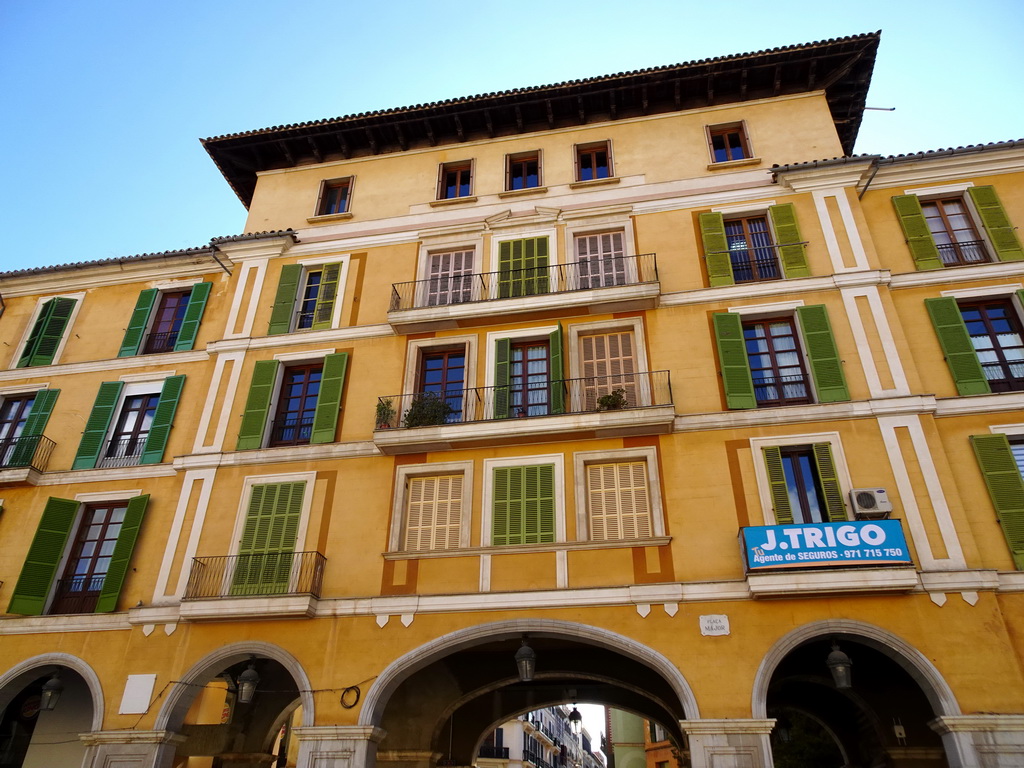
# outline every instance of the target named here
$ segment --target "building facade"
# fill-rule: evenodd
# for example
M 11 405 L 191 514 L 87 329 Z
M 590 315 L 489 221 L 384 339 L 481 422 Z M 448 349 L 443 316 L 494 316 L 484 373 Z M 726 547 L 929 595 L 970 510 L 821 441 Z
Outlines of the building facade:
M 693 767 L 771 767 L 782 733 L 826 744 L 847 766 L 1016 766 L 1024 759 L 1024 447 L 1024 255 L 1015 226 L 1024 221 L 1024 146 L 1019 141 L 894 157 L 852 155 L 880 35 L 870 34 L 680 65 L 206 139 L 205 148 L 249 211 L 247 232 L 196 249 L 11 272 L 0 276 L 0 491 L 0 606 L 0 766 L 264 766 L 421 768 L 475 763 L 486 734 L 516 715 L 572 700 L 607 704 L 657 722 Z M 515 659 L 528 648 L 536 671 L 522 676 Z

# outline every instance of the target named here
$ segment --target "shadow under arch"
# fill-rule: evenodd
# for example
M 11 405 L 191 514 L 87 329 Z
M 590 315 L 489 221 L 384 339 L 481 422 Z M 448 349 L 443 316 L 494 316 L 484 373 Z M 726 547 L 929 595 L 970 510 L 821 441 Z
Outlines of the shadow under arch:
M 155 721 L 154 729 L 177 731 L 181 726 L 194 698 L 194 687 L 197 682 L 205 682 L 226 668 L 255 656 L 276 661 L 291 675 L 298 689 L 302 708 L 302 726 L 314 725 L 314 700 L 309 679 L 301 665 L 290 653 L 273 644 L 256 641 L 249 641 L 230 644 L 208 654 L 195 663 L 179 681 L 175 681 Z
M 458 630 L 439 637 L 397 658 L 382 671 L 367 693 L 358 720 L 359 725 L 368 726 L 380 725 L 384 711 L 392 694 L 405 679 L 434 662 L 459 651 L 497 640 L 514 640 L 525 634 L 535 637 L 552 637 L 576 641 L 624 655 L 658 673 L 673 690 L 687 719 L 700 719 L 699 710 L 692 689 L 677 667 L 662 654 L 632 639 L 611 631 L 580 623 L 547 619 L 514 619 L 483 624 Z
M 32 657 L 19 663 L 0 675 L 0 712 L 2 712 L 21 689 L 39 675 L 39 668 L 57 666 L 72 670 L 84 680 L 91 696 L 93 706 L 91 728 L 92 732 L 101 730 L 105 710 L 103 692 L 99 678 L 89 664 L 75 656 L 59 652 L 53 652 Z
M 960 715 L 961 710 L 952 690 L 932 662 L 913 646 L 889 631 L 868 623 L 845 619 L 833 619 L 809 623 L 788 633 L 774 644 L 765 655 L 755 676 L 752 692 L 751 709 L 753 718 L 767 718 L 768 689 L 775 671 L 786 656 L 804 643 L 825 637 L 846 638 L 877 650 L 902 668 L 919 686 L 937 716 Z

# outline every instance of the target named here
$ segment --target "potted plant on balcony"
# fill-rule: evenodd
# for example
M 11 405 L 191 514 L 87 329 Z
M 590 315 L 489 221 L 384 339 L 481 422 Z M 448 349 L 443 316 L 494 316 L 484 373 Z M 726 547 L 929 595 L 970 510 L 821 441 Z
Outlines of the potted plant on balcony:
M 622 388 L 617 388 L 597 399 L 597 411 L 619 410 L 627 408 L 629 404 L 625 396 L 626 390 Z
M 376 429 L 385 429 L 391 427 L 397 413 L 394 407 L 393 398 L 385 398 L 377 400 L 376 409 Z
M 454 411 L 449 403 L 437 393 L 429 392 L 418 394 L 414 397 L 404 416 L 403 423 L 406 428 L 439 425 L 446 423 L 447 419 Z

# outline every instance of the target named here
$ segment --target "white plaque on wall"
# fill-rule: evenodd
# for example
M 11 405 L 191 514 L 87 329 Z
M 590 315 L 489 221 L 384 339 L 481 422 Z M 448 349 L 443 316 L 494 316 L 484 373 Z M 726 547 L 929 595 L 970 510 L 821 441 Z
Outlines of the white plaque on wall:
M 157 674 L 134 674 L 128 675 L 119 710 L 119 714 L 143 714 L 147 712 L 155 685 Z
M 730 628 L 728 616 L 723 614 L 717 614 L 713 615 L 703 615 L 699 616 L 701 634 L 705 636 L 722 636 L 730 634 Z

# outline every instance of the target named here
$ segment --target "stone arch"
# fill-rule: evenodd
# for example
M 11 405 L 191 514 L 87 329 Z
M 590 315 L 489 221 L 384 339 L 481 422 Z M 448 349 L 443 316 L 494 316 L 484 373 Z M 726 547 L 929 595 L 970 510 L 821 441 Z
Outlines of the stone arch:
M 790 632 L 775 643 L 764 656 L 755 676 L 752 693 L 751 708 L 753 718 L 767 718 L 768 687 L 775 670 L 786 656 L 803 643 L 824 637 L 845 637 L 875 649 L 903 668 L 919 686 L 937 716 L 960 715 L 960 708 L 952 690 L 932 662 L 914 647 L 901 638 L 889 631 L 868 623 L 845 619 L 832 619 L 809 623 Z
M 302 726 L 314 725 L 314 699 L 310 682 L 302 666 L 294 656 L 276 645 L 257 641 L 246 641 L 224 646 L 208 654 L 195 663 L 181 679 L 174 684 L 156 719 L 154 729 L 159 730 L 178 730 L 192 702 L 191 689 L 194 682 L 208 679 L 225 668 L 254 656 L 270 659 L 280 663 L 292 677 L 299 691 L 302 709 Z
M 359 717 L 359 726 L 373 726 L 379 724 L 391 694 L 404 679 L 437 660 L 463 649 L 494 640 L 518 638 L 524 634 L 577 639 L 582 642 L 624 655 L 649 667 L 663 677 L 677 696 L 687 719 L 700 719 L 699 711 L 692 688 L 675 665 L 660 653 L 623 635 L 600 628 L 579 623 L 547 619 L 514 619 L 483 624 L 458 630 L 439 637 L 397 658 L 382 671 L 367 693 Z
M 23 686 L 39 675 L 38 668 L 58 666 L 72 670 L 84 680 L 91 696 L 93 709 L 91 727 L 92 732 L 101 730 L 105 710 L 102 686 L 98 676 L 88 663 L 74 656 L 66 653 L 54 652 L 34 656 L 19 663 L 0 675 L 0 711 L 2 711 Z

